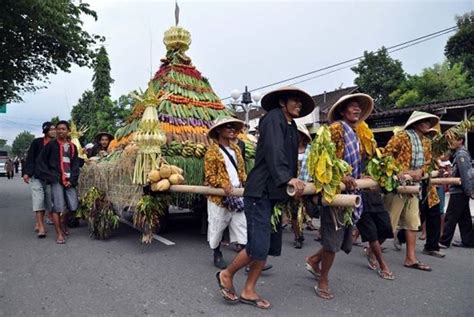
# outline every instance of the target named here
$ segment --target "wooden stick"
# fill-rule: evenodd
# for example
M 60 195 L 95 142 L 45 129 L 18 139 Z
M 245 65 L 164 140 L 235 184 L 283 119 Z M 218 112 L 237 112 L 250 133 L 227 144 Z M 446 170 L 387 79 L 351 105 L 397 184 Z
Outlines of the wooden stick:
M 331 203 L 327 202 L 324 198 L 322 198 L 318 195 L 313 196 L 312 199 L 313 203 L 317 204 L 317 205 L 321 204 L 325 206 L 342 207 L 358 207 L 361 205 L 362 201 L 361 197 L 362 196 L 358 195 L 337 194 Z
M 415 195 L 420 193 L 421 189 L 419 185 L 413 185 L 409 186 L 399 186 L 397 189 L 397 193 L 400 194 L 415 194 Z
M 432 178 L 431 180 L 431 184 L 434 185 L 447 185 L 445 184 L 452 185 L 461 185 L 461 183 L 462 183 L 460 178 L 451 178 L 445 177 L 447 178 Z
M 223 189 L 219 188 L 215 188 L 207 186 L 187 185 L 172 185 L 169 190 L 171 192 L 189 193 L 198 194 L 209 195 L 222 196 L 243 196 L 244 188 L 234 188 L 232 192 L 228 195 L 224 191 Z
M 357 188 L 362 189 L 367 189 L 372 188 L 376 190 L 380 190 L 380 187 L 377 182 L 369 178 L 363 179 L 356 179 Z M 420 191 L 420 185 L 414 185 L 412 186 L 398 186 L 397 192 L 401 194 L 414 194 Z M 316 189 L 313 183 L 306 183 L 305 187 L 303 191 L 302 195 L 316 195 Z M 295 196 L 295 191 L 294 187 L 289 185 L 287 188 L 287 194 L 290 196 Z M 345 190 L 345 186 L 341 182 L 340 186 L 341 190 Z

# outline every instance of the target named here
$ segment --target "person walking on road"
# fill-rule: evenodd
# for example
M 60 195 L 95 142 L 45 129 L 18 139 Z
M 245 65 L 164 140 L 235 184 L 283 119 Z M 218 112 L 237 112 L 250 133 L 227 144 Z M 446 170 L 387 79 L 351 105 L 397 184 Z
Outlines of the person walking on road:
M 471 157 L 464 145 L 465 141 L 465 136 L 459 136 L 449 142 L 450 148 L 455 151 L 452 170 L 452 177 L 461 177 L 461 185 L 450 185 L 449 188 L 450 197 L 445 217 L 445 221 L 443 230 L 443 234 L 440 240 L 440 244 L 446 247 L 450 247 L 456 228 L 458 224 L 461 237 L 461 241 L 456 241 L 451 245 L 461 247 L 474 247 L 474 231 L 472 223 L 470 207 L 470 199 L 474 197 L 473 187 L 470 170 L 472 169 Z
M 9 179 L 13 179 L 14 175 L 14 164 L 13 162 L 9 157 L 5 163 L 5 169 L 7 174 L 7 178 Z
M 422 179 L 423 175 L 428 172 L 432 160 L 431 145 L 431 141 L 425 136 L 433 126 L 439 123 L 439 117 L 425 112 L 418 111 L 414 111 L 406 123 L 403 130 L 395 134 L 389 141 L 385 148 L 385 154 L 393 156 L 401 171 L 399 175 L 399 180 L 404 180 L 404 175 L 409 175 L 413 181 L 419 183 Z M 419 199 L 418 195 L 400 195 L 393 193 L 385 195 L 384 203 L 387 210 L 389 210 L 393 230 L 399 229 L 403 236 L 395 237 L 394 244 L 399 250 L 398 240 L 404 238 L 406 241 L 406 254 L 404 262 L 404 267 L 426 271 L 432 271 L 431 267 L 418 260 L 416 256 L 416 249 L 417 231 L 421 225 Z M 427 190 L 426 195 L 428 209 L 439 204 L 439 200 L 435 187 L 431 186 Z M 433 251 L 439 251 L 439 246 L 433 246 Z M 432 228 L 427 228 L 427 231 L 432 231 Z
M 246 179 L 244 163 L 239 147 L 231 141 L 239 132 L 242 128 L 244 123 L 242 121 L 228 117 L 218 118 L 209 131 L 207 136 L 216 141 L 209 148 L 204 156 L 205 178 L 207 184 L 213 187 L 224 189 L 226 194 L 230 194 L 234 188 L 238 188 L 243 186 Z M 247 232 L 243 201 L 241 197 L 229 197 L 208 196 L 208 231 L 207 238 L 210 246 L 214 253 L 214 265 L 221 269 L 225 269 L 227 265 L 223 258 L 220 246 L 224 230 L 228 227 L 230 235 L 230 242 L 235 242 L 239 245 L 244 246 L 247 242 Z
M 221 294 L 225 300 L 231 303 L 241 302 L 263 309 L 270 309 L 273 305 L 267 300 L 262 298 L 256 291 L 256 284 L 264 267 L 268 255 L 277 256 L 281 255 L 282 237 L 281 218 L 273 230 L 271 220 L 275 204 L 288 199 L 286 189 L 289 184 L 295 187 L 297 195 L 302 195 L 305 183 L 297 178 L 298 160 L 298 132 L 294 119 L 308 115 L 314 110 L 314 100 L 305 92 L 295 87 L 285 87 L 273 91 L 267 94 L 262 98 L 261 105 L 268 113 L 260 119 L 259 126 L 260 135 L 258 140 L 254 167 L 249 173 L 244 193 L 244 205 L 247 222 L 247 235 L 248 241 L 245 249 L 239 252 L 232 262 L 225 270 L 217 272 L 216 276 Z M 250 268 L 245 285 L 239 297 L 236 293 L 233 284 L 234 274 L 250 263 Z
M 36 216 L 36 220 L 35 229 L 38 233 L 38 238 L 42 238 L 46 237 L 46 231 L 44 225 L 44 220 L 45 212 L 52 212 L 52 205 L 50 187 L 46 185 L 46 183 L 38 178 L 37 160 L 45 145 L 55 138 L 56 134 L 55 126 L 50 122 L 43 122 L 42 127 L 43 137 L 37 138 L 33 140 L 29 147 L 26 159 L 22 165 L 23 182 L 30 185 L 32 200 L 32 206 Z
M 53 220 L 57 236 L 56 241 L 57 245 L 66 243 L 64 236 L 69 234 L 66 221 L 67 219 L 66 215 L 67 211 L 74 212 L 78 209 L 78 199 L 76 187 L 78 183 L 80 168 L 80 161 L 76 147 L 72 142 L 68 141 L 69 123 L 63 120 L 58 122 L 56 126 L 56 139 L 46 144 L 37 161 L 38 173 L 38 177 L 42 180 L 51 185 L 52 198 L 53 204 Z

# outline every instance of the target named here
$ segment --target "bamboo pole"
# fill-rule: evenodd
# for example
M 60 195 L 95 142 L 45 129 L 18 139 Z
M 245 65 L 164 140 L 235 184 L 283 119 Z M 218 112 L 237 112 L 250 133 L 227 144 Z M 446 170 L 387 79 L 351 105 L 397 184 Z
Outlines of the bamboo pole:
M 460 178 L 451 178 L 445 177 L 447 178 L 432 178 L 431 180 L 431 184 L 434 185 L 447 185 L 445 184 L 452 185 L 461 185 L 461 183 L 462 183 Z
M 400 194 L 414 194 L 416 195 L 420 193 L 421 189 L 419 185 L 413 185 L 409 186 L 399 186 L 397 189 L 397 193 Z
M 322 204 L 323 206 L 344 207 L 358 207 L 362 204 L 362 200 L 360 195 L 337 194 L 333 200 L 333 201 L 329 203 L 323 198 L 322 198 L 318 195 L 314 195 L 312 198 L 313 203 L 318 204 L 316 205 Z
M 172 185 L 169 190 L 171 192 L 189 193 L 198 194 L 209 195 L 222 196 L 243 196 L 244 188 L 234 188 L 232 192 L 228 195 L 224 191 L 223 189 L 219 188 L 215 188 L 207 186 L 187 185 Z
M 365 178 L 363 179 L 359 179 L 355 180 L 357 185 L 357 189 L 369 189 L 380 190 L 379 184 L 375 181 L 369 178 Z M 417 194 L 420 190 L 420 185 L 413 185 L 411 186 L 399 186 L 396 191 L 401 194 Z M 316 189 L 313 183 L 306 183 L 305 187 L 303 191 L 302 195 L 316 195 Z M 289 185 L 287 188 L 287 194 L 290 196 L 295 196 L 295 190 L 293 186 Z M 342 191 L 345 190 L 345 185 L 341 183 L 340 187 Z

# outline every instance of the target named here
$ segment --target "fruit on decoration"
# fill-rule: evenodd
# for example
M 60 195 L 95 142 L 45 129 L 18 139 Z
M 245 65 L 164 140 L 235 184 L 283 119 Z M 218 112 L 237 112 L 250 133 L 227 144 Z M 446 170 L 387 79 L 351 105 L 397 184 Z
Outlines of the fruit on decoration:
M 157 191 L 167 191 L 171 185 L 183 184 L 185 180 L 183 174 L 183 170 L 175 165 L 171 165 L 164 163 L 158 169 L 150 171 L 148 175 L 148 179 L 151 184 L 151 190 L 156 192 Z
M 307 164 L 309 175 L 313 178 L 315 187 L 317 193 L 321 193 L 323 197 L 326 201 L 331 202 L 338 193 L 340 193 L 340 183 L 345 175 L 349 175 L 352 169 L 350 165 L 336 156 L 336 148 L 331 139 L 331 134 L 328 126 L 324 125 L 318 129 L 316 137 L 312 142 Z
M 89 129 L 87 128 L 78 128 L 74 122 L 75 121 L 71 121 L 70 128 L 70 133 L 71 141 L 77 148 L 79 154 L 78 155 L 81 159 L 86 160 L 87 160 L 87 153 L 83 149 L 79 140 L 79 138 Z
M 160 172 L 157 170 L 153 170 L 149 172 L 148 176 L 148 180 L 151 182 L 157 182 L 162 179 L 161 178 Z

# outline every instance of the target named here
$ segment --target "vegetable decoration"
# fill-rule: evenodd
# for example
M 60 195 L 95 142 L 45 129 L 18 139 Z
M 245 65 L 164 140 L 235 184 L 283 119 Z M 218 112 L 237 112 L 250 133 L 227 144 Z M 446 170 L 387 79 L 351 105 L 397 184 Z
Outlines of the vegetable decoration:
M 352 169 L 350 165 L 343 160 L 337 158 L 335 144 L 332 142 L 330 130 L 327 126 L 323 125 L 318 129 L 316 137 L 311 144 L 311 148 L 308 158 L 308 169 L 309 175 L 313 178 L 315 187 L 317 193 L 321 193 L 324 199 L 329 202 L 332 202 L 336 194 L 340 193 L 340 184 L 344 176 L 349 175 Z
M 366 174 L 372 177 L 376 181 L 377 181 L 382 188 L 388 192 L 394 191 L 400 184 L 396 177 L 400 170 L 396 163 L 395 159 L 390 155 L 383 155 L 379 149 L 376 149 L 376 156 L 370 158 L 366 165 Z

